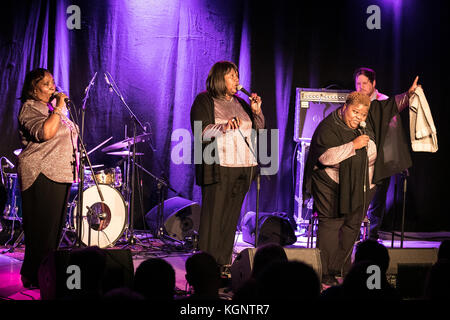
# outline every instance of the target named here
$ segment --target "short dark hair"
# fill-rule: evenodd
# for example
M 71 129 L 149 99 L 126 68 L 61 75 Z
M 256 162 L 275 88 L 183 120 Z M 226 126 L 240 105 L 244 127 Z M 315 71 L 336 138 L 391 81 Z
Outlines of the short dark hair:
M 376 79 L 376 75 L 375 71 L 369 68 L 363 67 L 356 69 L 353 75 L 353 79 L 356 80 L 356 78 L 360 75 L 365 75 L 369 80 L 372 84 Z
M 369 97 L 361 92 L 353 91 L 347 96 L 345 104 L 347 106 L 354 105 L 356 104 L 357 105 L 361 104 L 370 107 L 371 102 Z
M 44 78 L 46 73 L 47 73 L 51 74 L 52 73 L 48 70 L 44 68 L 37 68 L 30 71 L 26 74 L 22 90 L 20 99 L 23 104 L 26 100 L 31 99 L 35 100 L 37 99 L 34 94 L 34 90 L 36 86 L 37 83 Z
M 239 77 L 238 67 L 233 62 L 225 61 L 219 61 L 214 64 L 209 72 L 206 82 L 206 88 L 208 92 L 211 96 L 216 97 L 225 96 L 226 92 L 225 80 L 224 79 L 225 75 L 232 70 L 236 71 Z

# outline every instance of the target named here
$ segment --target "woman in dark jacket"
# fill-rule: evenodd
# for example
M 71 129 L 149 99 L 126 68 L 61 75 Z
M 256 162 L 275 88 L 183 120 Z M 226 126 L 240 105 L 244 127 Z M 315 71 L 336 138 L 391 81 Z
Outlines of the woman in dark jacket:
M 219 265 L 227 265 L 231 263 L 231 257 L 236 229 L 243 201 L 257 170 L 257 162 L 252 152 L 255 148 L 252 143 L 252 132 L 258 129 L 264 128 L 265 121 L 261 108 L 262 100 L 256 93 L 252 93 L 250 99 L 250 105 L 236 95 L 239 82 L 238 68 L 233 62 L 221 61 L 214 64 L 209 73 L 206 83 L 207 91 L 198 94 L 191 108 L 191 126 L 194 133 L 195 144 L 196 182 L 202 189 L 202 207 L 199 232 L 199 249 L 213 255 Z

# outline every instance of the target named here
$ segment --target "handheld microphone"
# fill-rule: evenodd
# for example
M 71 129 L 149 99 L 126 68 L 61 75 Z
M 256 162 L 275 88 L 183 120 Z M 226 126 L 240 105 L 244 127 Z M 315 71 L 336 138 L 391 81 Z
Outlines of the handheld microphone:
M 62 89 L 60 87 L 56 86 L 56 91 L 54 92 L 52 97 L 50 101 L 54 99 L 59 93 L 64 93 Z M 69 105 L 72 105 L 72 101 L 68 98 L 65 98 L 64 101 L 66 104 L 66 105 L 68 109 Z
M 112 92 L 113 91 L 111 82 L 109 81 L 108 77 L 104 72 L 104 76 L 105 80 L 109 87 L 109 92 Z
M 244 88 L 243 87 L 243 86 L 239 84 L 237 87 L 237 90 L 242 92 L 249 97 L 251 97 L 251 94 Z
M 365 136 L 366 132 L 366 123 L 365 121 L 361 121 L 359 124 L 361 134 L 364 134 Z
M 8 168 L 13 169 L 15 167 L 14 164 L 5 157 L 0 158 L 3 159 L 5 159 L 6 165 Z

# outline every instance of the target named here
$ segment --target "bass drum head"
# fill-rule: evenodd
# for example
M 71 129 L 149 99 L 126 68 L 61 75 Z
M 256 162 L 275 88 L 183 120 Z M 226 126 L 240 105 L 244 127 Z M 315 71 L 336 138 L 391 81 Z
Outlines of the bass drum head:
M 82 220 L 81 240 L 84 245 L 91 246 L 97 246 L 101 248 L 112 247 L 119 240 L 123 233 L 127 224 L 127 213 L 125 201 L 119 191 L 108 185 L 98 185 L 101 191 L 105 202 L 102 202 L 96 186 L 94 185 L 83 191 Z M 77 231 L 77 203 L 73 208 L 72 215 L 73 225 Z

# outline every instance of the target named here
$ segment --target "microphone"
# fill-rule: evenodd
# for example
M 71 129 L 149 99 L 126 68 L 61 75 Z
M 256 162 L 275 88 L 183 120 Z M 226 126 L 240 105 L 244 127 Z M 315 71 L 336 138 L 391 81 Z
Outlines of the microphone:
M 366 132 L 366 123 L 365 121 L 361 121 L 359 124 L 361 134 L 364 134 L 365 136 Z
M 242 92 L 249 97 L 251 97 L 251 94 L 244 88 L 243 87 L 243 86 L 239 84 L 237 87 L 237 90 Z
M 57 89 L 53 94 L 52 99 L 51 97 L 50 101 L 54 99 L 59 93 L 64 93 L 62 89 L 61 88 L 57 86 L 56 89 Z M 65 98 L 64 101 L 66 104 L 66 105 L 68 109 L 69 105 L 72 105 L 72 101 L 68 98 Z
M 1 159 L 5 159 L 6 165 L 8 168 L 13 169 L 15 167 L 13 163 L 9 161 L 6 157 L 2 157 Z
M 90 87 L 91 86 L 94 84 L 95 79 L 97 75 L 97 73 L 96 71 L 92 79 L 86 88 L 84 92 L 86 95 L 86 93 Z
M 112 94 L 113 89 L 111 88 L 113 88 L 111 83 L 108 78 L 106 74 L 104 72 L 104 76 L 105 80 L 109 87 L 109 92 L 111 92 Z

